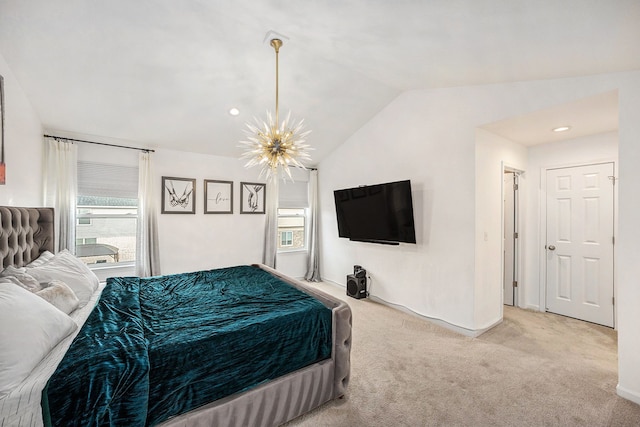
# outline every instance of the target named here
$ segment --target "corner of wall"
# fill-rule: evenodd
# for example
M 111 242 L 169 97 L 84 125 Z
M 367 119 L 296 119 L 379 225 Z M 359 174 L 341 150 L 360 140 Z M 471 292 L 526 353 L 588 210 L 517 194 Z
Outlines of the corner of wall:
M 616 388 L 616 391 L 618 395 L 619 396 L 640 405 L 640 393 L 632 391 L 623 387 L 619 384 L 618 384 Z

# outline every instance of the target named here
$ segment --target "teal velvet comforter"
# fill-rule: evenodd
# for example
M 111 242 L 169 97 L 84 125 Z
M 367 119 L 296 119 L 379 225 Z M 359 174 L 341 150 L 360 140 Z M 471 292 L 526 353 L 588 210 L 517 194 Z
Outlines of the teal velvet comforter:
M 110 278 L 98 304 L 76 338 L 43 392 L 43 417 L 47 426 L 138 426 L 153 425 L 215 400 L 247 389 L 329 357 L 331 353 L 331 311 L 319 301 L 257 267 L 242 266 L 151 278 Z

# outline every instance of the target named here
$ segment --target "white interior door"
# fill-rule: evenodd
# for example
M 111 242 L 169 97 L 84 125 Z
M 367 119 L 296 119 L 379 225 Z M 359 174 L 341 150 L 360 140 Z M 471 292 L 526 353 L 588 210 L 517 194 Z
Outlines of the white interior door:
M 613 184 L 614 168 L 613 163 L 591 165 L 547 170 L 546 177 L 547 202 L 546 281 L 546 305 L 547 311 L 613 327 L 614 323 L 613 294 L 614 296 L 613 276 L 614 197 Z
M 504 220 L 503 243 L 504 251 L 503 255 L 504 259 L 503 286 L 504 290 L 503 295 L 503 304 L 513 306 L 515 298 L 514 286 L 515 278 L 515 184 L 515 172 L 504 172 Z

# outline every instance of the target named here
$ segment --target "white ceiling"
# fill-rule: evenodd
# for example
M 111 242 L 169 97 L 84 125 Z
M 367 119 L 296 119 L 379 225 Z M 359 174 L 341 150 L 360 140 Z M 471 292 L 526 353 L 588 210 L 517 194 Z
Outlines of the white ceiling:
M 303 118 L 312 132 L 307 141 L 316 148 L 312 156 L 317 163 L 404 90 L 557 78 L 640 69 L 640 0 L 394 0 L 326 0 L 304 1 L 280 0 L 134 0 L 0 0 L 0 50 L 49 132 L 98 140 L 117 138 L 148 147 L 163 147 L 237 157 L 241 151 L 237 143 L 243 136 L 244 123 L 275 107 L 275 53 L 264 38 L 270 30 L 282 35 L 285 43 L 280 52 L 280 115 L 290 110 L 295 118 Z M 227 114 L 232 106 L 242 111 L 238 118 Z
M 594 96 L 555 106 L 542 110 L 534 111 L 525 115 L 513 117 L 482 126 L 482 128 L 515 142 L 528 146 L 561 141 L 606 132 L 618 130 L 618 91 L 611 91 Z M 563 132 L 554 132 L 554 128 L 568 126 L 570 130 Z

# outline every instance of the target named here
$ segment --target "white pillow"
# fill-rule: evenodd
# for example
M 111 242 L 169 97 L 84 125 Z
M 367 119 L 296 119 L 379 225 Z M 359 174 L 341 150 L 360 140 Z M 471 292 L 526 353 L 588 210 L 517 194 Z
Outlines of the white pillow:
M 53 305 L 60 310 L 67 314 L 68 314 L 75 310 L 79 305 L 79 300 L 71 288 L 68 287 L 64 282 L 57 280 L 53 280 L 45 288 L 35 293 L 37 295 Z
M 84 307 L 98 287 L 99 281 L 93 272 L 80 260 L 65 249 L 57 254 L 47 262 L 39 266 L 26 268 L 27 273 L 36 278 L 41 284 L 46 284 L 54 280 L 60 280 L 69 286 L 77 296 L 80 302 L 79 307 Z
M 43 251 L 37 259 L 26 265 L 28 267 L 34 267 L 39 266 L 47 262 L 53 258 L 54 254 L 48 251 Z
M 0 344 L 0 399 L 21 383 L 41 360 L 63 339 L 76 330 L 77 324 L 68 316 L 36 295 L 3 279 L 0 279 Z
M 15 279 L 14 283 L 32 292 L 40 291 L 42 287 L 37 279 L 27 273 L 25 268 L 17 268 L 13 266 L 7 266 L 0 274 L 0 278 L 13 278 Z

